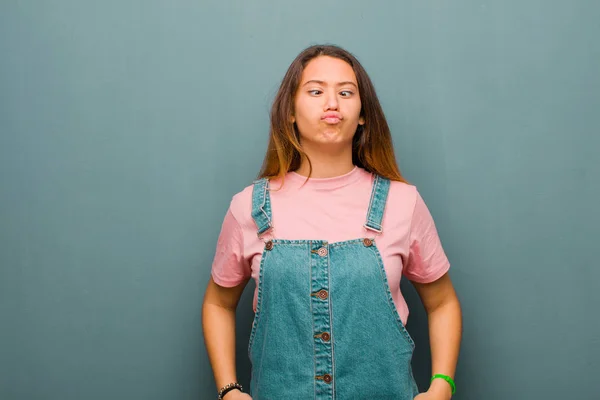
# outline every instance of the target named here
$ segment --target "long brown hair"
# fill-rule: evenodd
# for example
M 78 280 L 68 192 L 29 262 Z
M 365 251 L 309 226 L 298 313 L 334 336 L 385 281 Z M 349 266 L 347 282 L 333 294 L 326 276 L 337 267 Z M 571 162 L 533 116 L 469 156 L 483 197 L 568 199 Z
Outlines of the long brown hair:
M 270 116 L 270 135 L 267 151 L 258 178 L 283 178 L 287 172 L 298 170 L 303 156 L 307 158 L 310 172 L 312 172 L 312 166 L 308 157 L 301 147 L 296 126 L 290 119 L 294 112 L 294 100 L 305 66 L 316 57 L 327 56 L 341 59 L 350 65 L 356 75 L 362 108 L 361 115 L 365 121 L 364 125 L 359 125 L 353 139 L 352 159 L 354 164 L 370 172 L 392 180 L 406 182 L 402 176 L 397 165 L 392 142 L 391 133 L 374 87 L 368 75 L 358 60 L 349 52 L 337 46 L 329 45 L 314 45 L 305 49 L 296 57 L 287 70 L 273 103 Z

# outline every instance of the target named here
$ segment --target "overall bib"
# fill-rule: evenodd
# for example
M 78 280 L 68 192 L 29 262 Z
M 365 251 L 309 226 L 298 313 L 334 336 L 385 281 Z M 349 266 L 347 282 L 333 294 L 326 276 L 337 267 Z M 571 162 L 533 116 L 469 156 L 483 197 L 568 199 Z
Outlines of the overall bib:
M 254 400 L 313 399 L 317 400 L 378 399 L 412 400 L 419 392 L 412 374 L 411 364 L 414 342 L 405 328 L 393 303 L 381 256 L 373 238 L 364 237 L 341 242 L 329 243 L 323 240 L 269 240 L 265 242 L 259 273 L 257 306 L 248 347 L 252 368 L 250 394 Z M 257 226 L 259 237 L 272 228 L 272 219 L 268 180 L 262 179 L 253 183 L 252 216 Z M 382 233 L 382 221 L 390 184 L 389 180 L 375 176 L 365 228 L 376 233 Z

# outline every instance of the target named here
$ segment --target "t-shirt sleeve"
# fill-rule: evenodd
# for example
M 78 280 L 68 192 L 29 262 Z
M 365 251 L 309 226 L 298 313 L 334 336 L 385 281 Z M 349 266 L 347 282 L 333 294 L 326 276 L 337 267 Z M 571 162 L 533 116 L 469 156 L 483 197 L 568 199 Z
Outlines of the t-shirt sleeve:
M 450 264 L 444 251 L 432 216 L 420 194 L 417 191 L 417 196 L 411 222 L 411 229 L 409 239 L 410 250 L 406 267 L 404 269 L 403 273 L 409 280 L 421 283 L 430 283 L 440 278 L 449 270 Z
M 251 273 L 249 261 L 244 256 L 244 247 L 243 232 L 241 226 L 234 216 L 230 208 L 227 212 L 223 222 L 217 244 L 211 272 L 213 280 L 219 285 L 225 287 L 233 287 L 239 285 L 250 277 Z

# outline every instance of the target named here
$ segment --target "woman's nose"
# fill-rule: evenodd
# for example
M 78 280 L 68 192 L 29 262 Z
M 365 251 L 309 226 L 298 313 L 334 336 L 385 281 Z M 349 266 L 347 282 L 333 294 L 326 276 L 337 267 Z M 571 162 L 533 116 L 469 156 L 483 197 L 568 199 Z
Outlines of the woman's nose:
M 325 110 L 338 110 L 339 105 L 338 100 L 337 93 L 334 91 L 328 91 L 326 96 L 325 105 Z

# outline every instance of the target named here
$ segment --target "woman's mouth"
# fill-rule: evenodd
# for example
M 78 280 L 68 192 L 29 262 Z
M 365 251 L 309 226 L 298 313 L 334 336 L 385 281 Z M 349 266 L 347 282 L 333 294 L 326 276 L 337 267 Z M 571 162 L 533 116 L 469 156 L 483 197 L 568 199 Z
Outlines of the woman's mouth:
M 322 119 L 323 121 L 329 124 L 335 124 L 339 123 L 341 119 L 337 117 L 327 117 Z
M 340 122 L 342 118 L 340 114 L 335 112 L 328 112 L 323 115 L 321 119 L 326 123 L 329 124 L 336 124 Z

